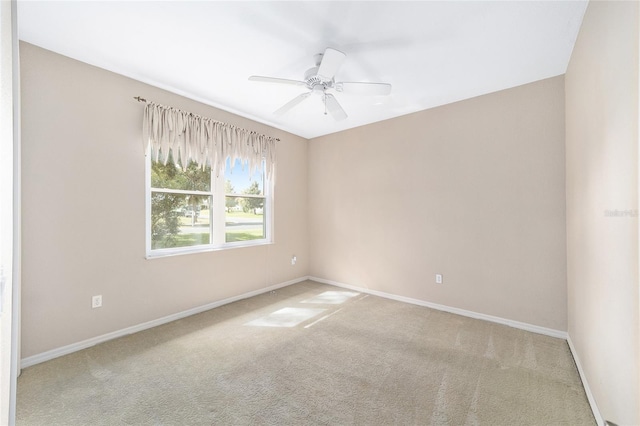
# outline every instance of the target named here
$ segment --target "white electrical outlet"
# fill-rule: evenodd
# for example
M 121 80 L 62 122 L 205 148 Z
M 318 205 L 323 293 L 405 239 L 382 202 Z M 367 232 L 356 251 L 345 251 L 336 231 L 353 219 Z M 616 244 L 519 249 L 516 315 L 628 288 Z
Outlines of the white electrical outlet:
M 97 295 L 92 297 L 92 308 L 98 308 L 102 306 L 102 295 Z
M 437 284 L 442 284 L 443 282 L 443 275 L 441 274 L 437 274 L 436 273 L 435 278 Z
M 294 254 L 291 259 L 291 264 L 292 266 L 296 264 L 297 260 L 297 258 Z

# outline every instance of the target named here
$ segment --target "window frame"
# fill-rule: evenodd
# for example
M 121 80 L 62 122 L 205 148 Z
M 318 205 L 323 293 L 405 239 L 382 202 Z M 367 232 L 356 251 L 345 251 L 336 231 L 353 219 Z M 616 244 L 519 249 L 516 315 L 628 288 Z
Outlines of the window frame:
M 263 195 L 243 194 L 225 194 L 225 175 L 215 176 L 212 169 L 210 191 L 183 190 L 151 187 L 151 177 L 152 161 L 151 148 L 148 147 L 145 157 L 145 224 L 146 258 L 149 259 L 170 256 L 214 251 L 273 244 L 273 226 L 274 208 L 273 204 L 274 178 L 269 179 L 263 165 Z M 211 197 L 211 206 L 209 210 L 209 217 L 210 243 L 190 246 L 152 249 L 151 207 L 152 192 L 158 192 L 191 195 L 197 195 Z M 264 238 L 243 241 L 227 242 L 216 242 L 216 236 L 221 234 L 225 240 L 226 204 L 226 195 L 239 197 L 264 199 L 263 216 Z

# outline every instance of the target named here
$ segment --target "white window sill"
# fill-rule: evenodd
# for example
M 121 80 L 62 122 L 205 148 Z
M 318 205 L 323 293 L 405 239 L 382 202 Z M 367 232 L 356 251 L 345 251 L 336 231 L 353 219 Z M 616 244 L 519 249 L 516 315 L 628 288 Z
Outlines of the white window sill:
M 167 257 L 214 252 L 240 248 L 255 247 L 276 244 L 272 241 L 261 241 L 257 242 L 241 242 L 229 243 L 219 246 L 209 246 L 203 247 L 199 246 L 193 247 L 188 247 L 172 249 L 161 249 L 148 252 L 145 258 L 149 260 Z

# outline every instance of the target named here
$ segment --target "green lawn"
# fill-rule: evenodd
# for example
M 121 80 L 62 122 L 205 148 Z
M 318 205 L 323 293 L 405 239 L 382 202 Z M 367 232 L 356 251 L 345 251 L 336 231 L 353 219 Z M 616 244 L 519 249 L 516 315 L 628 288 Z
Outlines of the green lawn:
M 209 232 L 202 232 L 204 233 L 192 234 L 178 234 L 174 236 L 166 237 L 158 241 L 152 241 L 152 249 L 157 249 L 179 247 L 187 247 L 196 245 L 209 244 Z
M 264 215 L 259 215 L 248 212 L 246 213 L 242 211 L 238 212 L 230 212 L 226 213 L 226 217 L 229 218 L 253 218 L 257 219 L 262 220 L 263 216 Z
M 157 241 L 152 241 L 152 248 L 156 249 L 178 247 L 187 247 L 206 244 L 209 244 L 210 233 L 209 232 L 209 209 L 204 209 L 199 212 L 198 217 L 192 229 L 201 229 L 202 232 L 194 233 L 183 233 L 173 236 L 169 236 Z M 225 242 L 247 241 L 264 238 L 263 228 L 238 231 L 231 231 L 227 230 L 225 237 Z M 226 220 L 232 220 L 235 218 L 263 220 L 265 216 L 242 212 L 230 212 L 226 213 Z M 181 216 L 178 218 L 180 227 L 192 227 L 192 217 Z
M 264 219 L 263 215 L 258 215 L 248 212 L 246 213 L 242 211 L 238 212 L 230 212 L 226 213 L 226 219 L 242 218 L 255 219 L 261 221 Z M 195 226 L 208 226 L 209 222 L 209 210 L 203 209 L 199 213 Z M 191 226 L 192 222 L 192 218 L 185 216 L 181 216 L 178 218 L 181 226 Z
M 226 242 L 245 241 L 264 238 L 262 229 L 255 229 L 257 230 L 246 231 L 230 232 L 226 232 Z
M 209 232 L 199 233 L 179 234 L 169 239 L 166 238 L 160 241 L 153 241 L 153 249 L 169 248 L 176 247 L 187 247 L 205 244 L 209 244 Z M 260 239 L 264 238 L 262 229 L 257 229 L 255 230 L 231 232 L 226 232 L 225 239 L 226 242 L 248 241 L 256 239 Z

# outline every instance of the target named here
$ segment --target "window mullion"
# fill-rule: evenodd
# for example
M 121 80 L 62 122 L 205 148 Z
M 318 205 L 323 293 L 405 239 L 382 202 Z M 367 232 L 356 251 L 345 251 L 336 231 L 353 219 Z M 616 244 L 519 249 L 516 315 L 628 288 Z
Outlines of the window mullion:
M 212 175 L 213 203 L 211 223 L 212 237 L 212 243 L 215 245 L 221 245 L 225 243 L 225 217 L 226 213 L 225 208 L 225 183 L 224 174 L 220 173 L 219 177 Z

